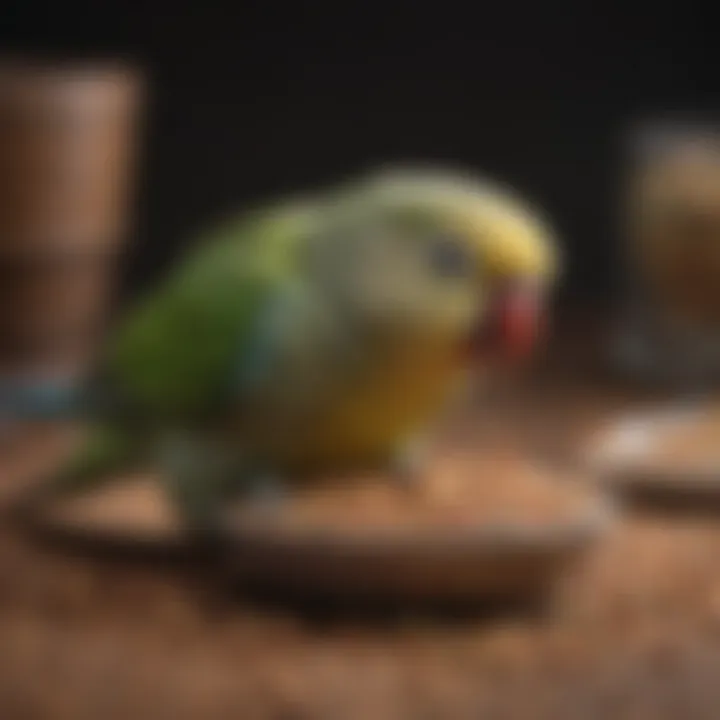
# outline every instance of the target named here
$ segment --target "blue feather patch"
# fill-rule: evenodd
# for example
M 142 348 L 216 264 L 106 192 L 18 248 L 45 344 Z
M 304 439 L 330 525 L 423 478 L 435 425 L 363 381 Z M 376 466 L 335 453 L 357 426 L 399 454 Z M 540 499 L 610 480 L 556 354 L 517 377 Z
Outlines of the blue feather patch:
M 246 390 L 261 383 L 270 366 L 275 348 L 274 342 L 278 327 L 278 322 L 285 309 L 276 297 L 273 301 L 268 302 L 258 314 L 250 337 L 245 339 L 238 351 L 238 356 L 233 379 L 233 389 L 241 394 Z

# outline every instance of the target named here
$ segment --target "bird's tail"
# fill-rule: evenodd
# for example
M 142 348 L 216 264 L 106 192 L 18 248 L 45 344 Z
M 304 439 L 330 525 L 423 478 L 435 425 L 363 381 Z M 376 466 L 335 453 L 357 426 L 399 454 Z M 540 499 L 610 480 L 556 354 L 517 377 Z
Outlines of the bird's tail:
M 98 486 L 106 482 L 110 482 L 125 472 L 136 468 L 143 458 L 144 446 L 141 439 L 134 433 L 129 432 L 122 427 L 108 424 L 96 424 L 88 426 L 80 443 L 63 465 L 49 478 L 48 489 L 55 494 L 73 493 Z

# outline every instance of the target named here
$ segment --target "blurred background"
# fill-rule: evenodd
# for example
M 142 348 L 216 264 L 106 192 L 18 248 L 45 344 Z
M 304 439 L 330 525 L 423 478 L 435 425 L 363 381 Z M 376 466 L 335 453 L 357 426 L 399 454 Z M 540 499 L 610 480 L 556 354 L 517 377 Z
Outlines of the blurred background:
M 85 56 L 123 55 L 145 65 L 152 89 L 142 173 L 141 218 L 132 252 L 126 289 L 141 285 L 156 274 L 207 219 L 260 197 L 332 181 L 365 165 L 395 159 L 437 159 L 467 165 L 509 181 L 540 203 L 559 226 L 571 260 L 567 289 L 576 294 L 602 295 L 612 284 L 614 200 L 617 194 L 621 136 L 630 120 L 659 113 L 690 114 L 715 111 L 720 81 L 716 72 L 719 51 L 705 13 L 687 6 L 680 14 L 661 7 L 611 9 L 523 7 L 495 3 L 488 6 L 387 3 L 377 7 L 354 3 L 280 9 L 268 3 L 179 4 L 170 11 L 158 2 L 135 8 L 116 2 L 82 6 L 8 2 L 2 14 L 0 48 Z

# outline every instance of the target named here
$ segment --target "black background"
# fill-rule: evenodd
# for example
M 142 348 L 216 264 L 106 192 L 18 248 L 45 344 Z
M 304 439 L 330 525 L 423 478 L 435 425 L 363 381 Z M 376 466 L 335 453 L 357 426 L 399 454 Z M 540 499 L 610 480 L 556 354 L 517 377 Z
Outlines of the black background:
M 229 209 L 278 192 L 332 181 L 376 161 L 415 159 L 441 160 L 481 170 L 508 181 L 545 206 L 559 228 L 570 260 L 566 289 L 573 296 L 606 294 L 612 283 L 616 241 L 613 231 L 614 202 L 621 173 L 620 136 L 631 119 L 670 111 L 699 112 L 716 110 L 720 79 L 715 24 L 691 5 L 617 9 L 583 4 L 553 9 L 544 4 L 377 3 L 312 5 L 241 0 L 233 5 L 122 5 L 100 2 L 77 8 L 21 3 L 3 7 L 2 40 L 4 48 L 74 55 L 123 55 L 139 61 L 148 71 L 152 93 L 145 136 L 139 222 L 129 262 L 127 287 L 133 289 L 156 276 L 200 226 Z

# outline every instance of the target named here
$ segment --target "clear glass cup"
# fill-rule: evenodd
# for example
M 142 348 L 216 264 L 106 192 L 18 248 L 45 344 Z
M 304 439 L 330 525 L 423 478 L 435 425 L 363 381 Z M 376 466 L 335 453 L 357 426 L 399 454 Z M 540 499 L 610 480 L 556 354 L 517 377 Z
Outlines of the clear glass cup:
M 622 263 L 623 302 L 612 349 L 616 366 L 636 380 L 678 390 L 703 390 L 720 384 L 720 127 L 690 123 L 646 123 L 631 134 L 628 168 L 622 210 Z

